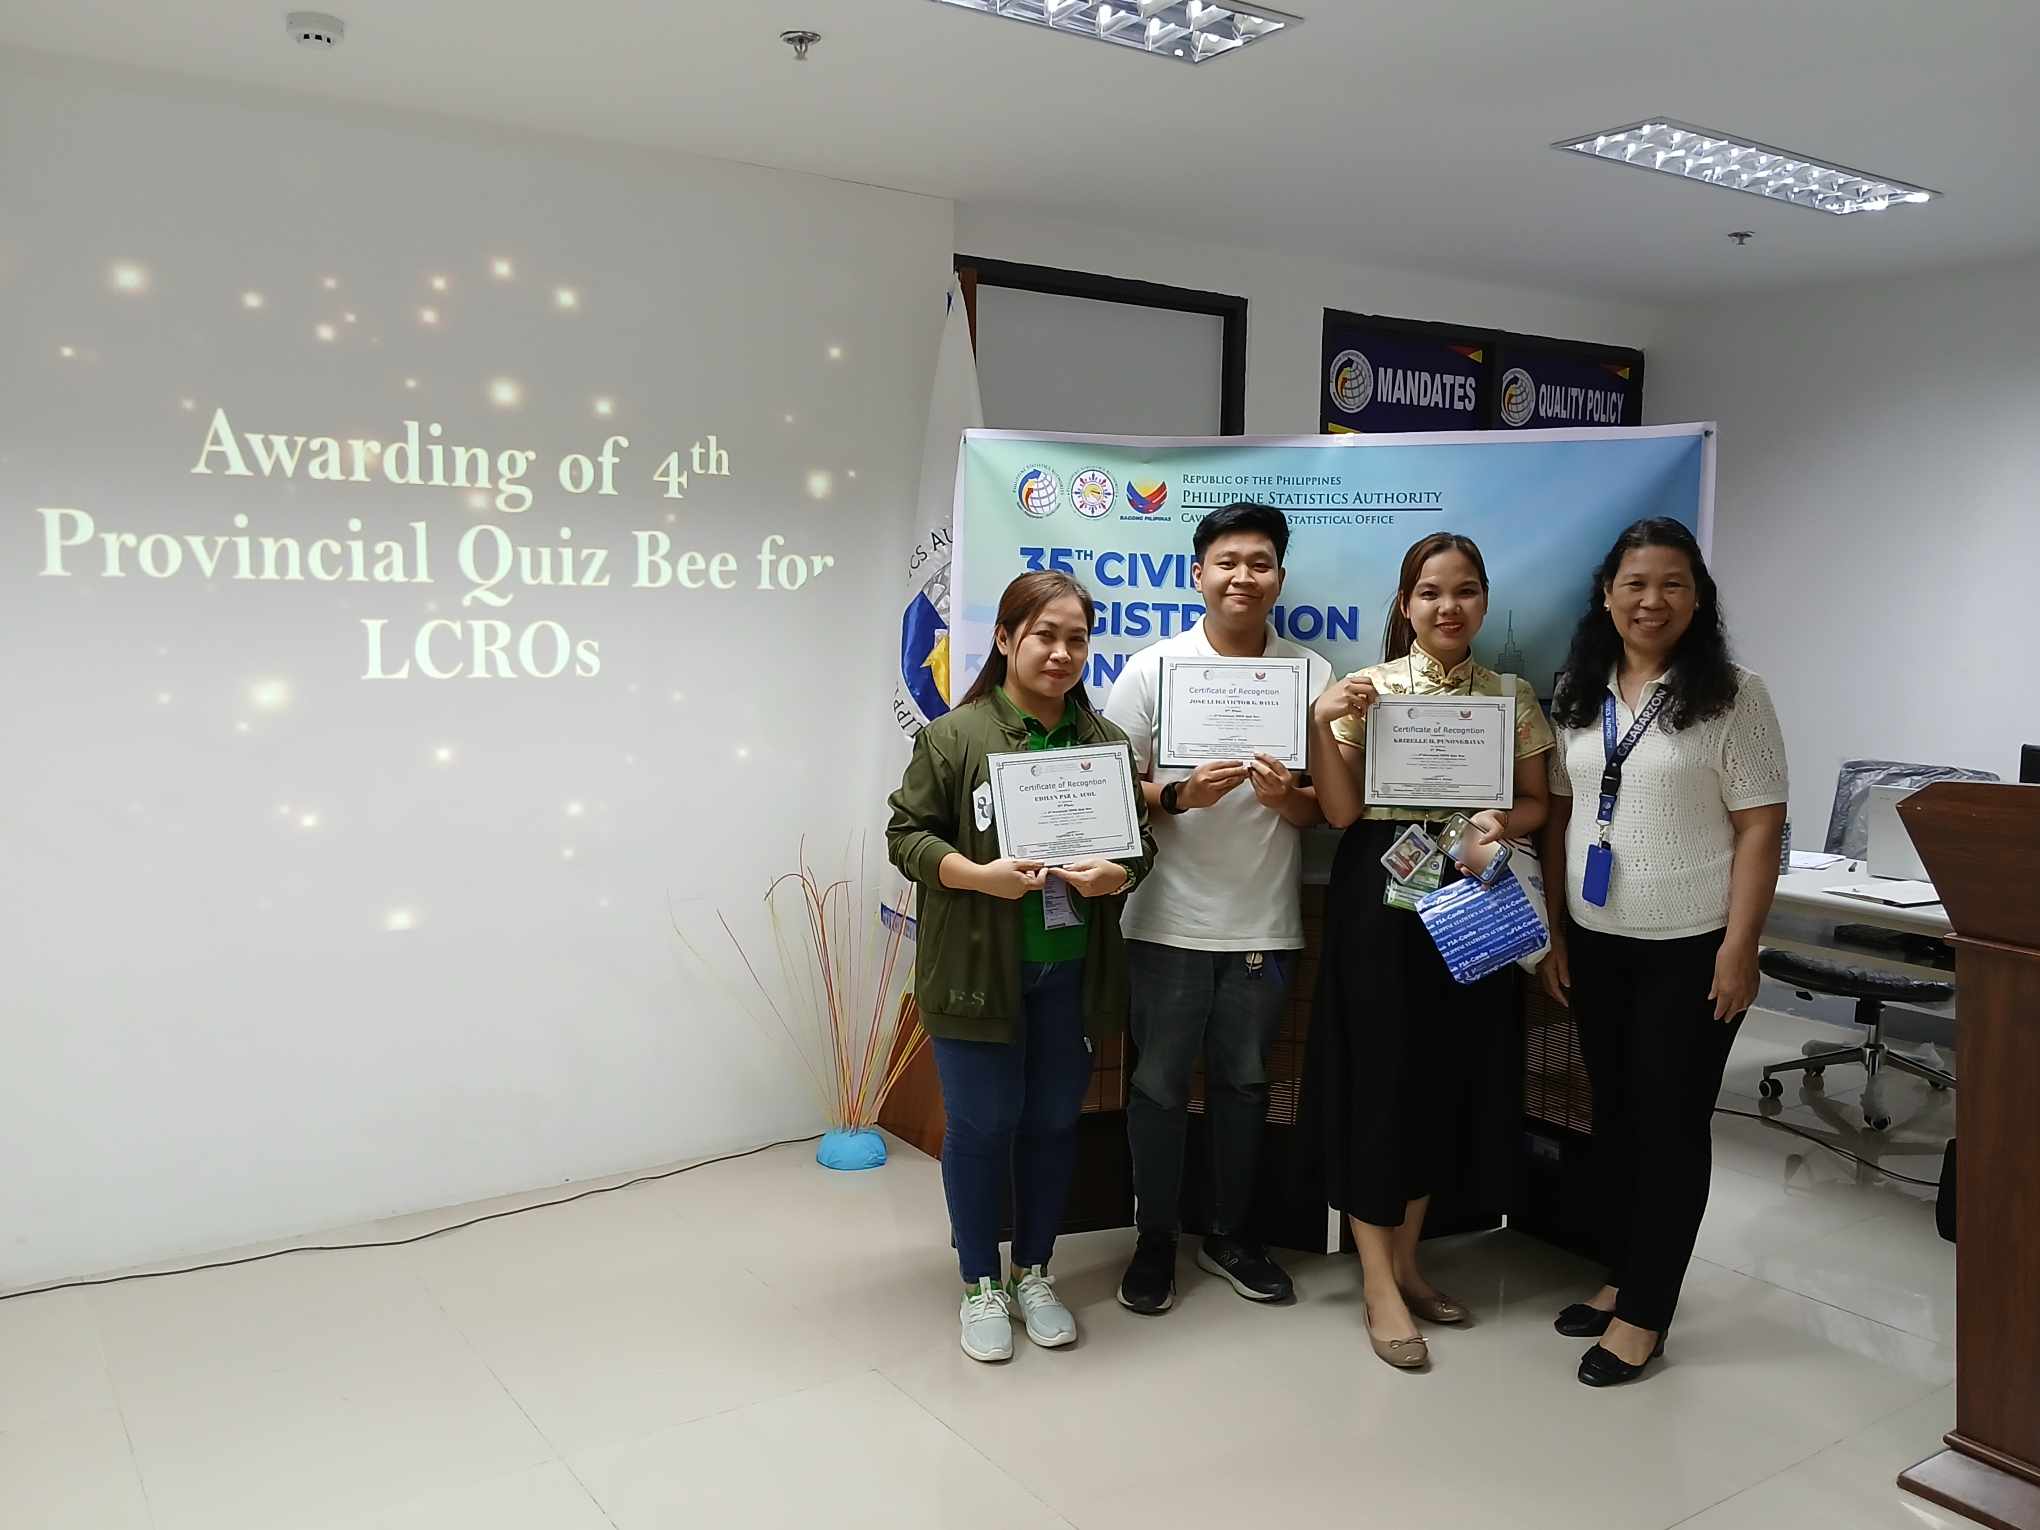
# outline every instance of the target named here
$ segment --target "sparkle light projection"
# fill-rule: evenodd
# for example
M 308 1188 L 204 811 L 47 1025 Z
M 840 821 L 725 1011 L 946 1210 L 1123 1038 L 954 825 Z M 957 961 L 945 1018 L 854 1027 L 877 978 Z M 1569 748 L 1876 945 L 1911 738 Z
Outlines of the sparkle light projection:
M 579 316 L 589 304 L 587 287 L 524 269 L 510 255 L 482 253 L 478 267 L 462 266 L 482 279 L 454 299 L 452 276 L 437 271 L 411 277 L 411 291 L 380 292 L 337 270 L 297 277 L 252 269 L 209 296 L 215 313 L 285 321 L 252 333 L 345 352 L 390 337 L 392 353 L 373 382 L 386 398 L 394 385 L 413 411 L 425 379 L 402 370 L 405 334 L 423 359 L 417 331 L 441 331 L 456 316 L 465 331 L 498 314 L 468 309 L 480 297 L 496 310 L 507 304 L 526 316 Z M 307 691 L 286 674 L 253 671 L 233 680 L 226 717 L 211 716 L 211 726 L 251 741 L 237 759 L 258 759 L 282 739 L 305 736 L 301 718 Z M 302 784 L 287 801 L 258 797 L 252 813 L 286 841 L 311 853 L 348 837 L 349 816 L 338 799 L 315 781 Z M 479 398 L 495 410 L 533 409 L 533 390 L 518 375 L 486 372 L 435 376 L 435 391 L 453 398 Z M 610 807 L 592 796 L 565 800 L 549 847 L 542 839 L 533 850 L 557 853 L 558 864 L 600 861 L 595 847 L 569 842 L 592 824 L 606 822 Z M 378 899 L 372 889 L 366 915 L 389 934 L 416 931 L 426 917 L 418 890 L 386 892 Z M 119 259 L 98 267 L 107 303 L 155 294 L 159 279 L 142 259 Z M 491 761 L 466 759 L 463 747 L 426 737 L 409 745 L 418 770 L 476 770 Z M 215 698 L 208 686 L 142 691 L 143 704 L 203 718 Z M 216 380 L 193 374 L 194 393 L 169 393 L 184 414 L 234 406 L 217 396 Z M 586 418 L 611 422 L 624 412 L 617 394 L 580 392 Z M 809 499 L 830 499 L 840 474 L 818 467 L 796 471 Z M 373 470 L 385 452 L 372 422 L 354 427 L 353 444 Z M 61 361 L 89 363 L 99 359 L 88 334 L 56 346 Z M 453 501 L 485 516 L 495 505 L 489 493 L 460 486 Z M 650 502 L 642 506 L 642 521 L 674 525 L 689 517 Z M 580 894 L 581 904 L 607 910 L 625 901 L 589 888 Z M 659 693 L 656 678 L 631 683 L 628 691 L 650 702 Z M 829 363 L 845 362 L 849 348 L 839 339 L 821 347 Z M 751 762 L 754 746 L 736 743 L 727 758 Z M 687 705 L 687 692 L 675 688 L 667 693 L 675 708 Z M 148 806 L 137 801 L 131 809 L 139 821 L 150 822 Z M 635 772 L 646 763 L 634 752 L 620 757 Z M 326 297 L 303 303 L 305 281 Z M 286 501 L 297 498 L 296 484 L 279 490 Z M 264 909 L 283 906 L 280 898 L 258 900 Z M 217 578 L 208 578 L 206 594 L 216 593 Z M 449 618 L 468 614 L 448 603 Z M 342 306 L 336 295 L 345 289 L 351 306 Z M 424 610 L 437 613 L 439 601 L 426 601 Z M 304 897 L 302 881 L 289 894 Z M 463 304 L 457 317 L 448 304 Z

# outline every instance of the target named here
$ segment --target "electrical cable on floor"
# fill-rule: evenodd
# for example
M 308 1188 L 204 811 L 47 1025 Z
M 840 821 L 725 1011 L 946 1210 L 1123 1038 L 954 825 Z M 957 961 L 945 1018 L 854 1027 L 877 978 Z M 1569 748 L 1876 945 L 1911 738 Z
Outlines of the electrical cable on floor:
M 1769 1126 L 1803 1138 L 1861 1166 L 1868 1168 L 1885 1177 L 1912 1185 L 1939 1189 L 1940 1180 L 1925 1180 L 1893 1171 L 1872 1160 L 1798 1126 L 1752 1112 L 1716 1105 L 1716 1113 L 1732 1115 L 1758 1121 Z
M 399 1239 L 355 1243 L 292 1246 L 262 1254 L 168 1270 L 138 1272 L 76 1280 L 0 1294 L 0 1302 L 51 1292 L 163 1278 L 248 1265 L 296 1254 L 389 1248 L 405 1246 L 503 1218 L 564 1205 L 724 1163 L 740 1160 L 775 1148 L 818 1141 L 820 1133 L 805 1137 L 782 1140 L 656 1173 L 638 1176 L 617 1185 L 596 1187 L 553 1200 L 498 1211 Z M 1797 1126 L 1754 1113 L 1717 1105 L 1716 1112 L 1750 1119 L 1801 1137 L 1885 1177 L 1918 1186 L 1938 1189 L 1938 1180 L 1925 1180 L 1898 1173 Z
M 51 1292 L 170 1277 L 248 1265 L 295 1254 L 401 1247 L 503 1218 L 568 1204 L 597 1195 L 607 1194 L 703 1168 L 747 1158 L 775 1148 L 818 1141 L 822 1133 L 783 1140 L 657 1172 L 641 1175 L 617 1185 L 597 1186 L 559 1199 L 509 1208 L 403 1238 L 369 1242 L 294 1246 L 260 1254 L 170 1270 L 146 1271 L 69 1281 L 0 1294 L 0 1302 Z

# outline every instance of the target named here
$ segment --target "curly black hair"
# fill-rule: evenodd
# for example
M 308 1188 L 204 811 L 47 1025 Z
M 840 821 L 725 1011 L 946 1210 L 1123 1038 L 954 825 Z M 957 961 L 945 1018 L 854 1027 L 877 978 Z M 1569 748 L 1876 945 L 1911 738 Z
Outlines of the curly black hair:
M 1636 521 L 1618 537 L 1596 572 L 1555 689 L 1552 718 L 1563 726 L 1579 728 L 1594 726 L 1599 717 L 1608 674 L 1622 657 L 1623 644 L 1607 608 L 1607 594 L 1628 552 L 1647 547 L 1671 548 L 1685 555 L 1692 570 L 1697 601 L 1692 622 L 1671 655 L 1670 672 L 1676 682 L 1659 721 L 1670 730 L 1683 729 L 1726 713 L 1735 701 L 1739 686 L 1715 583 L 1696 539 L 1685 525 L 1664 517 Z

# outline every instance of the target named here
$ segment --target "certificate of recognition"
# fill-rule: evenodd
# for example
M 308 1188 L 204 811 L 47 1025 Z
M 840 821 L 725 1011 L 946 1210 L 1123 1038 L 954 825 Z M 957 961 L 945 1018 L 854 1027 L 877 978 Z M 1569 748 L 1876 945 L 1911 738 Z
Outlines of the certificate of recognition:
M 1383 695 L 1367 713 L 1364 798 L 1368 805 L 1448 807 L 1471 811 L 1512 806 L 1515 750 L 1515 697 L 1438 695 L 1424 696 Z
M 1004 857 L 1056 865 L 1091 858 L 1119 860 L 1137 858 L 1143 853 L 1129 751 L 1122 744 L 992 754 L 987 757 L 1000 852 Z
M 1176 656 L 1161 659 L 1157 765 L 1190 768 L 1213 760 L 1249 762 L 1256 754 L 1265 754 L 1296 771 L 1308 769 L 1308 705 L 1307 660 L 1292 658 L 1219 658 Z

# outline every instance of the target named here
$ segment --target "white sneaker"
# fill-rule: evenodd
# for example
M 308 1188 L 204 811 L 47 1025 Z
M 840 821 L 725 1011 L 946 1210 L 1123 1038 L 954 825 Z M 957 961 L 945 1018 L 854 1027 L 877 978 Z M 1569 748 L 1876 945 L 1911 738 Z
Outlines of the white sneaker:
M 960 1310 L 962 1350 L 972 1358 L 984 1362 L 1008 1361 L 1013 1353 L 1011 1321 L 1011 1299 L 1007 1290 L 985 1276 L 976 1288 L 967 1288 Z
M 1032 1342 L 1041 1347 L 1060 1347 L 1073 1343 L 1077 1338 L 1076 1324 L 1070 1311 L 1053 1292 L 1054 1278 L 1047 1276 L 1042 1265 L 1018 1270 L 1013 1286 L 1013 1292 L 1024 1318 L 1027 1335 Z

